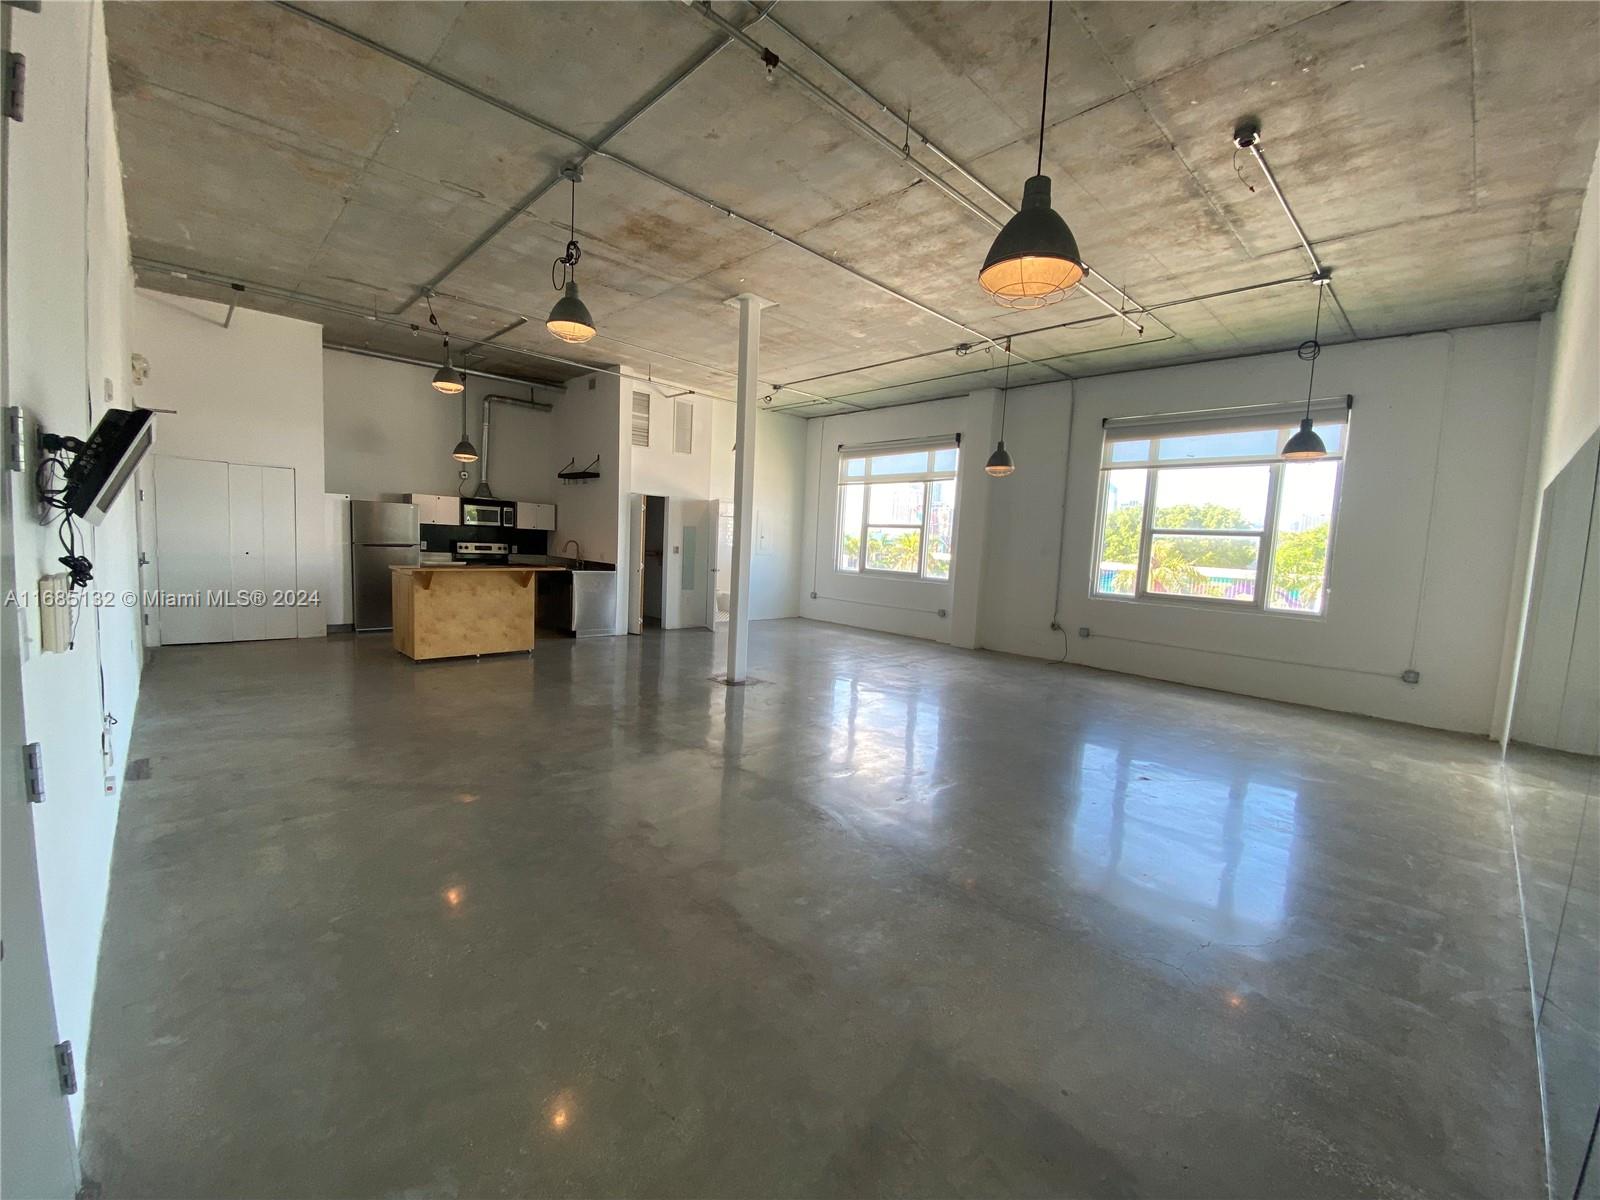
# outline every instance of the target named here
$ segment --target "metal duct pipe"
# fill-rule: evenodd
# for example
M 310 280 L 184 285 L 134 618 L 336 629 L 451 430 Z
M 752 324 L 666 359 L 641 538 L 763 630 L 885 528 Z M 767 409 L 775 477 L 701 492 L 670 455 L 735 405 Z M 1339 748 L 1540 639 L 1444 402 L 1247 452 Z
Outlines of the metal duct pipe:
M 480 481 L 474 493 L 476 498 L 494 498 L 488 480 L 490 456 L 491 406 L 495 397 L 487 395 L 483 398 L 480 449 Z
M 425 367 L 432 369 L 437 367 L 437 362 L 415 358 L 367 348 L 335 343 L 324 343 L 324 349 L 403 364 Z M 540 389 L 564 392 L 564 388 L 553 384 L 532 381 L 460 366 L 459 371 L 462 375 L 494 380 L 526 387 L 533 391 Z M 553 411 L 553 404 L 547 401 L 500 396 L 496 399 L 546 412 Z

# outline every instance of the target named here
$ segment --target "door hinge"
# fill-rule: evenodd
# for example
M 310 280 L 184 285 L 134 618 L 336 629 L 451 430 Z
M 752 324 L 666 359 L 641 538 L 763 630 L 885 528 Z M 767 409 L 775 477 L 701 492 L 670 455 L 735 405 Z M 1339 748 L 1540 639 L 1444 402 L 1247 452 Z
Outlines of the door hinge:
M 22 121 L 26 70 L 24 57 L 20 52 L 8 51 L 5 56 L 4 71 L 4 116 L 16 121 Z
M 78 1085 L 74 1057 L 70 1039 L 56 1044 L 54 1048 L 59 1081 L 62 1094 L 71 1095 L 78 1093 Z
M 41 743 L 36 742 L 25 745 L 25 783 L 27 799 L 31 803 L 43 803 L 45 799 L 45 787 Z

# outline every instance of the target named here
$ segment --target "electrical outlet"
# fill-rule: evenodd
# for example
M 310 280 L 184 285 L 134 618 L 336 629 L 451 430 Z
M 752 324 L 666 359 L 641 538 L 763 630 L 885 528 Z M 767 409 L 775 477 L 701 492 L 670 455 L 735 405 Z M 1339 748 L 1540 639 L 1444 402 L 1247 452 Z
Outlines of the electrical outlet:
M 1401 673 L 1401 678 L 1404 683 L 1411 684 L 1418 684 L 1420 681 L 1420 672 L 1413 668 L 1409 668 Z
M 1079 627 L 1077 632 L 1079 637 L 1085 639 L 1091 637 L 1091 631 L 1090 627 Z

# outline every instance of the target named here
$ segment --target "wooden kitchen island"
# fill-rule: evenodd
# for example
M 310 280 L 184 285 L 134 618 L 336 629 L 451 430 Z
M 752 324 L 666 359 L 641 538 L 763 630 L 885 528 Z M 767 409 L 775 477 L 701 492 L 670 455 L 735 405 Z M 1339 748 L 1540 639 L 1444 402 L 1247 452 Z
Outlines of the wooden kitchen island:
M 393 641 L 396 650 L 418 660 L 531 651 L 534 644 L 535 593 L 534 578 L 540 571 L 565 570 L 561 567 L 440 565 L 392 567 Z

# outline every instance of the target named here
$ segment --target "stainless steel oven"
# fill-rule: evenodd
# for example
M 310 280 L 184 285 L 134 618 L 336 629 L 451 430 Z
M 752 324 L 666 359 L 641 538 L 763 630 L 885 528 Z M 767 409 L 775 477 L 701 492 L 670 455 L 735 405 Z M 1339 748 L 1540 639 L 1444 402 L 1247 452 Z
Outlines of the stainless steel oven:
M 515 525 L 515 507 L 496 500 L 485 500 L 463 499 L 461 510 L 461 524 L 467 526 L 490 526 L 498 528 Z

